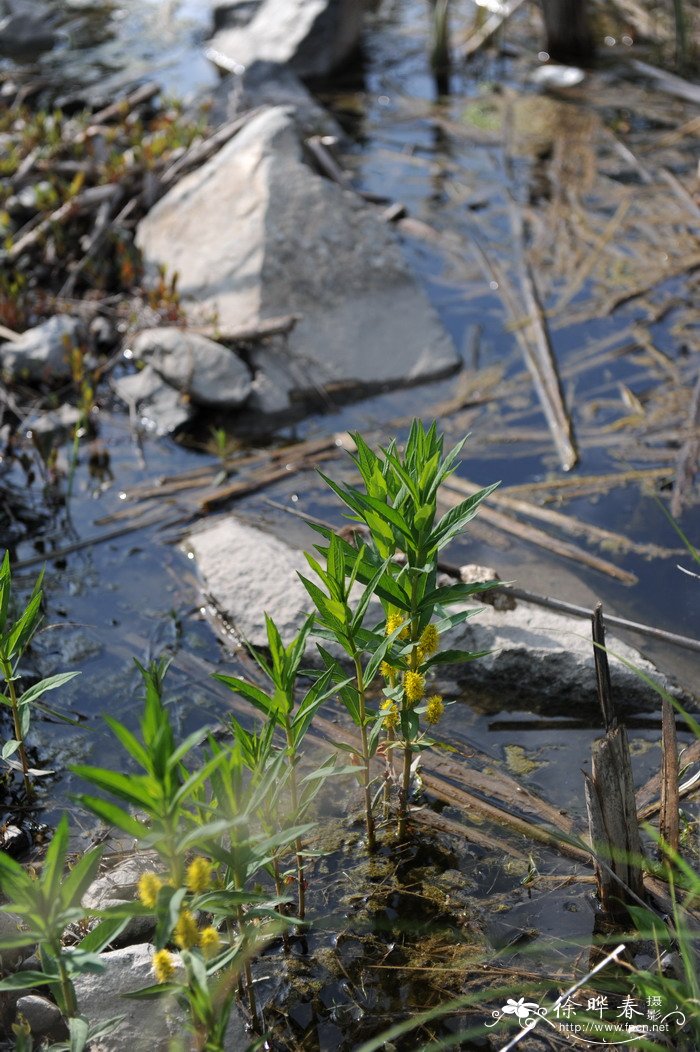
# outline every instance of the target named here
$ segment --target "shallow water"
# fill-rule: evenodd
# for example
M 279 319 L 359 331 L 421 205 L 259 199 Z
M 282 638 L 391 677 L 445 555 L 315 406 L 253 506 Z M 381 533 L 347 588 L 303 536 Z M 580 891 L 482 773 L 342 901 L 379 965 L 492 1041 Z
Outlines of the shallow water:
M 568 275 L 580 273 L 556 240 L 574 236 L 568 220 L 587 216 L 597 236 L 616 209 L 630 173 L 614 169 L 608 138 L 625 121 L 637 149 L 650 132 L 674 128 L 690 116 L 683 104 L 628 85 L 611 59 L 551 106 L 526 79 L 539 66 L 527 25 L 513 31 L 521 53 L 509 58 L 482 55 L 453 79 L 451 96 L 436 101 L 423 44 L 426 4 L 383 4 L 367 36 L 362 73 L 325 98 L 358 143 L 345 161 L 359 187 L 401 200 L 413 216 L 461 239 L 463 257 L 446 256 L 439 246 L 405 238 L 406 253 L 469 367 L 502 369 L 502 383 L 517 380 L 512 397 L 443 418 L 450 439 L 473 432 L 461 473 L 482 485 L 499 478 L 508 486 L 561 477 L 557 458 L 505 311 L 500 289 L 488 284 L 468 248 L 475 235 L 509 275 L 514 254 L 507 195 L 528 206 L 533 236 L 540 236 L 544 307 L 556 303 L 562 291 L 556 253 Z M 50 550 L 103 531 L 96 521 L 123 506 L 122 493 L 136 483 L 216 459 L 167 440 L 145 440 L 142 461 L 125 416 L 102 411 L 97 425 L 110 454 L 112 478 L 102 486 L 89 474 L 85 450 L 81 455 L 67 518 L 58 516 L 54 536 L 21 542 L 15 558 L 47 557 L 48 622 L 34 655 L 44 674 L 75 667 L 83 674 L 62 691 L 62 706 L 82 720 L 80 728 L 38 723 L 33 739 L 41 765 L 58 770 L 45 797 L 49 821 L 77 787 L 66 767 L 70 761 L 114 762 L 114 747 L 98 716 L 107 710 L 134 727 L 139 713 L 139 678 L 131 660 L 173 654 L 169 688 L 181 733 L 222 719 L 228 708 L 227 691 L 211 681 L 209 671 L 234 664 L 212 630 L 193 566 L 176 544 L 177 528 L 133 532 L 54 560 Z M 646 296 L 613 311 L 595 311 L 612 275 L 613 255 L 603 267 L 591 270 L 552 327 L 554 344 L 581 447 L 580 475 L 672 464 L 678 436 L 664 443 L 671 415 L 659 412 L 661 438 L 655 451 L 653 436 L 619 447 L 598 441 L 604 428 L 625 417 L 622 383 L 654 411 L 659 392 L 689 384 L 698 347 L 695 317 L 687 310 L 693 278 L 669 278 Z M 589 607 L 599 598 L 610 612 L 690 636 L 698 635 L 698 583 L 675 569 L 680 557 L 652 558 L 612 553 L 611 560 L 639 577 L 632 587 L 477 525 L 448 555 L 452 561 L 494 565 L 504 580 Z M 206 5 L 154 3 L 88 8 L 98 33 L 74 34 L 40 65 L 59 77 L 70 60 L 73 77 L 112 85 L 153 72 L 167 90 L 196 90 L 216 82 L 199 49 L 206 30 Z M 582 814 L 581 774 L 599 727 L 573 713 L 557 718 L 510 710 L 504 697 L 502 712 L 484 712 L 462 700 L 449 709 L 441 729 L 446 741 L 482 750 L 534 791 L 580 818 Z M 538 930 L 547 944 L 588 938 L 594 921 L 590 896 L 579 888 L 525 892 L 497 855 L 475 850 L 469 870 L 482 896 L 502 895 L 511 927 Z M 385 393 L 315 414 L 277 434 L 286 440 L 351 429 L 380 434 L 407 430 L 391 423 L 425 413 L 454 396 L 459 377 L 420 387 Z M 602 496 L 572 498 L 561 510 L 644 543 L 676 547 L 676 537 L 649 492 L 632 483 Z M 339 517 L 321 484 L 300 476 L 240 502 L 243 516 L 308 545 L 311 535 L 302 523 L 267 503 L 268 496 L 295 510 L 335 520 Z M 619 228 L 620 282 L 628 288 L 650 263 L 650 245 L 665 253 L 664 237 L 678 221 L 657 216 L 659 201 L 649 193 L 651 233 L 642 220 Z M 582 197 L 556 198 L 566 165 L 552 153 L 552 123 L 575 144 L 592 173 Z M 651 713 L 631 726 L 636 777 L 639 785 L 659 768 L 659 722 Z M 661 356 L 611 358 L 588 372 L 577 370 L 582 354 L 625 344 L 635 323 L 650 333 Z M 631 636 L 663 669 L 695 688 L 697 659 L 686 651 Z M 533 849 L 541 873 L 569 872 L 570 867 L 545 850 Z M 504 91 L 512 108 L 508 159 L 502 142 Z M 680 521 L 691 540 L 697 539 L 700 520 L 695 506 Z M 674 143 L 677 173 L 687 172 L 687 144 Z M 678 300 L 658 322 L 648 319 L 652 305 Z M 69 805 L 87 837 L 96 824 Z M 525 963 L 538 959 L 536 950 L 523 952 Z M 477 351 L 473 326 L 481 328 Z

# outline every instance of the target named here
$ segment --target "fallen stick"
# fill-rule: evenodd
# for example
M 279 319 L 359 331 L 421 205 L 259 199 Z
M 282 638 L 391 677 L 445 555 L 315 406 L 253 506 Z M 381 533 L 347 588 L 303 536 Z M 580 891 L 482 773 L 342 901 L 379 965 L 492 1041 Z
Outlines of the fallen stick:
M 698 469 L 698 459 L 700 452 L 700 373 L 694 388 L 689 411 L 687 426 L 687 437 L 683 443 L 677 457 L 670 512 L 673 518 L 678 519 L 682 512 L 687 489 L 691 486 Z
M 637 583 L 638 578 L 630 572 L 616 566 L 607 560 L 589 553 L 574 545 L 556 538 L 540 529 L 521 522 L 485 503 L 480 506 L 479 517 L 481 521 L 485 521 L 505 532 L 542 548 L 552 553 L 579 563 L 628 585 Z M 463 499 L 455 493 L 442 488 L 438 499 L 451 508 L 455 506 Z
M 237 481 L 218 488 L 201 498 L 198 503 L 198 511 L 204 515 L 232 500 L 256 491 L 276 482 L 289 477 L 337 455 L 337 449 L 330 449 L 325 452 L 321 452 L 309 457 L 261 472 L 252 478 Z
M 162 173 L 159 180 L 161 189 L 165 190 L 171 186 L 189 169 L 201 166 L 206 161 L 261 112 L 261 107 L 246 112 L 223 125 L 207 138 L 193 146 Z
M 116 193 L 120 192 L 119 184 L 109 183 L 88 188 L 66 202 L 48 216 L 42 219 L 36 226 L 17 241 L 13 243 L 7 252 L 8 258 L 12 261 L 16 260 L 23 252 L 34 245 L 53 224 L 62 222 L 71 217 L 82 214 L 112 198 Z
M 662 697 L 662 743 L 661 787 L 659 819 L 659 834 L 665 844 L 677 853 L 679 849 L 679 769 L 678 746 L 674 710 L 668 698 Z M 663 860 L 664 849 L 660 844 L 658 853 Z
M 216 325 L 191 326 L 186 331 L 200 334 L 225 344 L 247 342 L 255 342 L 276 335 L 282 335 L 290 333 L 301 318 L 300 314 L 289 314 L 283 316 L 275 317 L 261 320 L 257 325 L 236 330 L 222 330 Z
M 537 481 L 509 486 L 504 492 L 509 494 L 518 493 L 542 492 L 568 490 L 578 493 L 578 489 L 584 489 L 588 492 L 606 492 L 618 485 L 625 484 L 632 481 L 651 481 L 669 476 L 669 468 L 654 468 L 652 469 L 633 469 L 619 473 L 558 478 L 541 481 Z
M 94 126 L 104 124 L 117 118 L 122 119 L 139 106 L 149 101 L 160 93 L 160 85 L 153 83 L 149 83 L 140 86 L 129 94 L 94 113 L 90 118 L 90 126 L 78 135 L 75 140 L 79 143 L 83 142 L 94 132 Z
M 655 557 L 669 557 L 677 552 L 649 544 L 639 544 L 620 534 L 527 501 L 511 497 L 506 490 L 502 492 L 496 491 L 489 498 L 491 503 L 508 511 L 528 516 L 556 527 L 575 536 L 582 536 L 595 543 L 612 545 L 627 552 Z M 454 490 L 469 496 L 477 492 L 481 487 L 460 477 L 453 476 L 443 484 L 446 491 Z
M 700 86 L 640 60 L 632 60 L 632 66 L 639 72 L 655 81 L 660 90 L 680 98 L 700 105 Z
M 503 4 L 501 11 L 490 14 L 481 28 L 470 34 L 462 43 L 457 45 L 455 52 L 456 57 L 466 60 L 488 43 L 501 27 L 515 12 L 525 0 L 509 0 Z

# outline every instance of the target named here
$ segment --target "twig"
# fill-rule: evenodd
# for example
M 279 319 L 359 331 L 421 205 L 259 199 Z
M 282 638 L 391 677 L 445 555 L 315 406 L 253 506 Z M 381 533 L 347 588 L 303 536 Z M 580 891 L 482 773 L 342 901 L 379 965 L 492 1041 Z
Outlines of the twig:
M 595 975 L 613 961 L 617 962 L 620 956 L 626 949 L 626 944 L 621 944 L 610 953 L 585 975 L 565 991 L 552 1006 L 551 1010 L 555 1011 L 579 990 Z M 541 1016 L 537 1015 L 528 1020 L 524 1027 L 515 1037 L 499 1050 L 499 1052 L 508 1052 L 515 1047 L 531 1033 L 541 1020 Z
M 597 603 L 592 616 L 592 633 L 598 698 L 601 709 L 605 730 L 610 730 L 615 723 L 615 712 L 613 703 L 607 650 L 605 648 L 605 629 L 602 611 L 602 603 Z
M 509 0 L 503 4 L 500 12 L 489 15 L 482 27 L 472 34 L 462 43 L 457 46 L 455 53 L 458 58 L 468 59 L 490 41 L 507 19 L 511 17 L 525 0 Z
M 666 846 L 677 852 L 679 848 L 679 765 L 677 735 L 673 708 L 667 697 L 662 697 L 662 754 L 659 832 L 664 844 L 659 846 L 660 857 L 664 858 L 664 850 Z

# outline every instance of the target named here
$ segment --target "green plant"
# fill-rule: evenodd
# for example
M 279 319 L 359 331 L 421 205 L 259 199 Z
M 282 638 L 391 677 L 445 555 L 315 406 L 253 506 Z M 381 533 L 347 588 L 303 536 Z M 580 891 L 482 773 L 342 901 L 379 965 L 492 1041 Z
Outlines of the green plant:
M 0 701 L 11 709 L 14 737 L 5 742 L 1 753 L 2 759 L 14 766 L 11 757 L 17 752 L 19 759 L 26 795 L 30 800 L 34 795 L 34 787 L 26 747 L 26 740 L 31 724 L 32 710 L 36 708 L 68 722 L 72 722 L 38 699 L 46 693 L 73 679 L 79 672 L 61 673 L 41 680 L 22 693 L 18 692 L 19 675 L 17 671 L 21 660 L 38 629 L 41 621 L 42 589 L 43 571 L 38 577 L 26 606 L 17 619 L 13 620 L 12 605 L 12 579 L 9 553 L 5 553 L 0 570 L 0 672 L 5 684 L 5 692 L 0 695 Z
M 447 608 L 493 586 L 494 582 L 445 585 L 438 583 L 438 553 L 473 519 L 481 502 L 498 486 L 498 482 L 475 493 L 438 519 L 437 511 L 439 486 L 456 468 L 464 440 L 446 454 L 435 422 L 427 430 L 420 421 L 413 421 L 403 454 L 395 441 L 379 453 L 373 452 L 359 434 L 352 436 L 357 449 L 353 457 L 365 490 L 322 477 L 352 513 L 348 516 L 366 528 L 368 541 L 359 550 L 324 526 L 315 527 L 328 543 L 315 546 L 326 562 L 325 570 L 314 560 L 309 560 L 328 590 L 326 595 L 310 581 L 303 580 L 318 610 L 324 638 L 333 638 L 352 658 L 356 669 L 353 687 L 340 692 L 342 699 L 363 731 L 362 762 L 369 778 L 369 762 L 379 743 L 376 723 L 379 718 L 386 733 L 386 751 L 403 750 L 403 766 L 399 789 L 398 838 L 406 837 L 412 764 L 417 750 L 433 741 L 420 724 L 421 715 L 431 725 L 440 720 L 444 700 L 437 694 L 426 699 L 427 674 L 435 665 L 475 660 L 480 654 L 440 647 L 443 635 L 479 611 L 474 607 L 447 614 Z M 366 699 L 378 671 L 382 674 L 384 700 L 379 715 L 367 709 Z M 368 632 L 363 629 L 364 618 L 370 616 L 372 595 L 380 601 L 382 616 Z M 356 580 L 366 586 L 354 614 L 347 601 Z M 366 782 L 368 837 L 372 824 L 370 792 Z M 363 670 L 357 651 L 358 642 L 371 660 Z M 339 663 L 325 653 L 326 665 L 340 675 Z
M 269 693 L 241 678 L 216 673 L 215 678 L 246 699 L 274 726 L 278 726 L 284 732 L 285 752 L 289 773 L 290 806 L 289 821 L 295 825 L 303 820 L 318 787 L 311 784 L 302 785 L 298 772 L 301 744 L 316 711 L 337 690 L 330 671 L 319 675 L 297 703 L 297 686 L 299 671 L 313 623 L 313 616 L 308 617 L 298 634 L 285 646 L 274 621 L 266 614 L 266 624 L 270 661 L 254 648 L 248 648 L 272 688 Z M 302 921 L 305 915 L 305 896 L 304 845 L 299 835 L 295 841 L 298 915 Z M 314 779 L 338 772 L 334 765 L 322 765 Z
M 10 900 L 9 905 L 0 908 L 20 914 L 24 927 L 17 935 L 0 939 L 0 949 L 38 946 L 41 970 L 24 970 L 0 981 L 0 992 L 25 990 L 39 986 L 48 986 L 65 1018 L 69 1020 L 80 1015 L 72 977 L 86 971 L 99 971 L 103 967 L 98 954 L 124 926 L 126 921 L 111 919 L 103 922 L 75 946 L 63 945 L 67 927 L 86 917 L 80 901 L 96 875 L 101 855 L 100 849 L 89 850 L 69 869 L 67 861 L 69 834 L 68 819 L 63 815 L 48 849 L 39 875 L 25 869 L 5 853 L 0 853 L 0 879 L 4 893 Z

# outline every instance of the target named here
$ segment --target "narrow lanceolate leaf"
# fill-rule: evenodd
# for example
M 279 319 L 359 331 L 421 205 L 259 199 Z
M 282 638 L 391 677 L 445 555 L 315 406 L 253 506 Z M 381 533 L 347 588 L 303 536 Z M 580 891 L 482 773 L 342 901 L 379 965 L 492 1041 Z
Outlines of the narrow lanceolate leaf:
M 104 799 L 83 794 L 78 794 L 73 798 L 80 804 L 103 820 L 106 824 L 114 826 L 138 840 L 143 840 L 149 833 L 148 828 L 134 818 L 127 812 L 117 805 Z
M 14 752 L 18 749 L 20 744 L 18 740 L 11 739 L 5 743 L 2 749 L 1 756 L 4 761 L 14 754 Z
M 150 810 L 154 800 L 152 789 L 153 784 L 150 778 L 143 776 L 127 775 L 90 765 L 75 765 L 70 768 L 72 772 L 101 789 L 137 807 L 143 807 Z
M 62 880 L 69 837 L 68 817 L 64 814 L 61 818 L 46 853 L 45 860 L 42 868 L 40 880 L 48 901 L 52 901 L 59 896 L 59 888 Z
M 494 651 L 486 650 L 475 652 L 459 650 L 447 650 L 441 652 L 430 658 L 420 666 L 423 671 L 435 665 L 456 664 L 466 663 L 484 657 Z
M 87 852 L 76 863 L 61 884 L 60 893 L 62 901 L 65 906 L 80 905 L 83 895 L 96 876 L 101 859 L 102 851 L 98 848 Z
M 0 981 L 0 992 L 7 992 L 28 989 L 38 986 L 54 983 L 56 980 L 56 976 L 47 976 L 43 972 L 33 971 L 22 971 L 8 977 Z
M 446 513 L 437 525 L 430 539 L 431 546 L 439 550 L 446 546 L 476 514 L 480 503 L 485 499 L 499 486 L 501 482 L 497 482 L 479 491 L 466 499 Z
M 436 605 L 445 606 L 464 601 L 474 595 L 482 593 L 496 587 L 503 587 L 506 582 L 495 580 L 490 580 L 482 582 L 470 583 L 458 583 L 444 587 L 433 589 L 425 595 L 419 606 L 419 611 L 431 609 Z
M 19 700 L 19 705 L 22 706 L 29 704 L 45 693 L 59 687 L 81 674 L 77 671 L 73 671 L 52 676 L 42 680 L 25 691 Z
M 235 677 L 217 673 L 212 677 L 223 683 L 236 693 L 244 697 L 260 711 L 267 716 L 274 716 L 277 711 L 277 706 L 274 700 L 254 685 Z
M 100 953 L 107 946 L 122 932 L 129 922 L 130 916 L 119 916 L 117 917 L 109 917 L 97 924 L 88 935 L 83 938 L 77 946 L 81 950 L 90 953 Z

